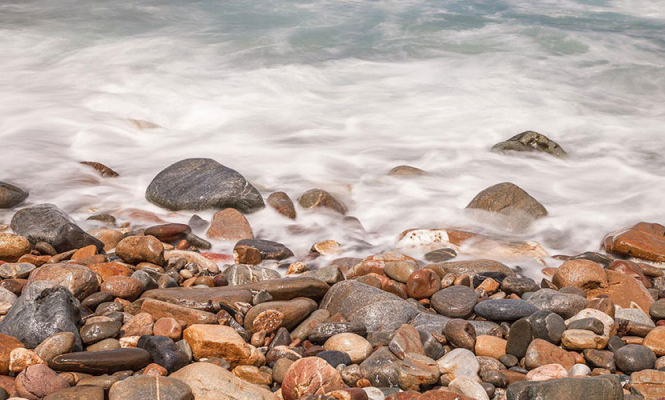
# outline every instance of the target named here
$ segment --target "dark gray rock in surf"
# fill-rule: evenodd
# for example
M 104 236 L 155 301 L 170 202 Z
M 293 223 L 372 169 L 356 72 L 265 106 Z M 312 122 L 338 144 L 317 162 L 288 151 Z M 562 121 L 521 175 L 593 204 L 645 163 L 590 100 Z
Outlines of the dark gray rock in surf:
M 77 325 L 80 321 L 80 303 L 66 288 L 47 281 L 36 281 L 30 285 L 26 291 L 21 295 L 5 317 L 0 323 L 0 333 L 16 337 L 28 348 L 35 348 L 51 335 L 61 332 L 72 332 L 76 338 L 75 351 L 82 350 L 81 339 Z
M 65 224 L 59 229 L 57 234 L 51 245 L 60 253 L 61 253 L 71 250 L 82 248 L 90 245 L 94 245 L 100 253 L 104 253 L 104 243 L 98 239 L 87 233 L 85 231 L 75 224 L 70 222 Z
M 336 283 L 328 290 L 321 303 L 320 308 L 328 310 L 331 315 L 341 313 L 351 322 L 358 322 L 363 324 L 368 332 L 379 331 L 392 331 L 407 323 L 419 313 L 418 309 L 413 305 L 397 296 L 374 287 L 352 280 Z
M 41 204 L 19 210 L 13 217 L 11 223 L 11 228 L 16 234 L 27 238 L 33 246 L 39 242 L 45 242 L 52 245 L 63 226 L 69 223 L 73 223 L 70 217 L 63 211 L 53 204 Z
M 21 203 L 29 196 L 28 192 L 14 185 L 4 182 L 0 181 L 0 209 L 5 209 L 15 207 Z
M 502 153 L 509 151 L 526 152 L 542 152 L 561 158 L 565 157 L 567 155 L 561 146 L 544 135 L 538 133 L 533 131 L 525 131 L 506 140 L 495 145 L 491 148 L 491 152 Z
M 146 198 L 151 202 L 157 205 L 170 210 L 197 210 L 235 208 L 243 212 L 252 212 L 264 207 L 263 198 L 256 188 L 252 185 L 238 172 L 221 164 L 214 160 L 203 158 L 193 158 L 179 161 L 166 168 L 157 175 L 149 185 L 146 191 Z

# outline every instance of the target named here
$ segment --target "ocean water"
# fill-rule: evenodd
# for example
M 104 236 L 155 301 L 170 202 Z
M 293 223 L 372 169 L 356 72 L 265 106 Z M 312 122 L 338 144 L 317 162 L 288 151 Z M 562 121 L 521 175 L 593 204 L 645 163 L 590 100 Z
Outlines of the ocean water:
M 665 0 L 406 0 L 402 1 L 334 0 L 175 1 L 171 0 L 1 0 L 0 5 L 0 180 L 16 183 L 32 192 L 26 205 L 49 202 L 60 206 L 86 227 L 85 218 L 100 211 L 123 215 L 125 208 L 149 210 L 172 222 L 187 222 L 192 212 L 168 213 L 145 201 L 144 191 L 153 176 L 173 162 L 190 157 L 209 157 L 239 171 L 265 195 L 281 189 L 295 199 L 313 186 L 329 190 L 343 200 L 367 232 L 354 234 L 336 217 L 300 210 L 295 223 L 268 209 L 248 216 L 257 237 L 283 242 L 301 256 L 317 241 L 336 238 L 352 256 L 392 248 L 402 230 L 410 228 L 456 227 L 513 238 L 538 241 L 550 254 L 572 254 L 597 249 L 604 234 L 641 220 L 665 223 Z M 521 233 L 508 233 L 473 218 L 463 209 L 480 190 L 503 181 L 515 182 L 544 204 L 550 214 Z M 570 155 L 565 161 L 539 154 L 510 156 L 490 153 L 490 146 L 525 130 L 535 130 L 557 141 Z M 400 163 L 422 168 L 432 174 L 416 179 L 395 179 L 385 174 Z M 104 179 L 78 161 L 100 161 L 120 173 L 120 178 Z M 161 128 L 139 130 L 129 119 L 150 121 Z M 0 213 L 0 222 L 8 223 L 14 210 Z M 229 244 L 215 243 L 216 250 L 228 251 Z

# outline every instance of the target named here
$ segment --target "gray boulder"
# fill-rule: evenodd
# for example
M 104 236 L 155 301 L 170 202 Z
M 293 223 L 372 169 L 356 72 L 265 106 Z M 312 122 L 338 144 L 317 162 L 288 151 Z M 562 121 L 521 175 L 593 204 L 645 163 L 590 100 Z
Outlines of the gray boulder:
M 52 204 L 41 204 L 22 209 L 15 213 L 11 222 L 11 228 L 16 234 L 27 238 L 33 246 L 37 243 L 41 241 L 51 244 L 55 241 L 61 229 L 67 224 L 73 222 L 67 214 L 56 206 Z
M 503 153 L 508 151 L 529 152 L 542 152 L 561 158 L 566 157 L 566 152 L 555 142 L 543 135 L 533 131 L 525 131 L 506 140 L 495 145 L 491 148 L 491 152 Z
M 62 332 L 72 332 L 76 338 L 75 350 L 81 351 L 81 340 L 77 326 L 80 321 L 80 303 L 66 288 L 47 281 L 38 281 L 31 284 L 27 289 L 18 299 L 6 316 L 0 323 L 0 333 L 16 337 L 29 348 L 35 348 L 51 335 Z
M 525 191 L 513 183 L 508 182 L 504 182 L 492 186 L 482 191 L 467 205 L 466 209 L 478 209 L 501 214 L 511 218 L 521 218 L 528 217 L 534 219 L 541 218 L 547 216 L 547 211 L 543 205 Z
M 232 208 L 245 212 L 252 212 L 264 207 L 264 202 L 258 190 L 253 186 L 238 172 L 221 164 L 214 160 L 203 158 L 193 158 L 176 162 L 159 173 L 149 185 L 146 191 L 146 198 L 151 202 L 157 205 L 170 210 L 198 210 Z
M 515 382 L 508 387 L 506 394 L 508 400 L 623 400 L 624 396 L 621 384 L 616 376 L 610 375 L 600 377 L 566 378 L 541 382 L 527 381 Z

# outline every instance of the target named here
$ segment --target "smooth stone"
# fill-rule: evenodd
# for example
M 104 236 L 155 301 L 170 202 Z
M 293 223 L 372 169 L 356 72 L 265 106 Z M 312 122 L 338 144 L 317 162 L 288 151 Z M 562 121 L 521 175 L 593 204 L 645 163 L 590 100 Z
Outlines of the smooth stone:
M 217 318 L 214 313 L 189 308 L 184 306 L 173 304 L 162 301 L 146 298 L 141 305 L 141 312 L 149 314 L 156 320 L 163 318 L 172 318 L 177 321 L 181 321 L 185 323 L 185 325 L 204 324 L 213 324 L 217 323 Z
M 300 276 L 305 277 L 318 279 L 332 286 L 333 285 L 346 279 L 340 267 L 335 265 L 331 265 L 314 270 L 305 272 Z
M 276 211 L 280 214 L 288 218 L 292 219 L 296 219 L 296 212 L 295 207 L 293 202 L 287 194 L 283 192 L 275 192 L 270 194 L 266 202 Z
M 259 304 L 251 308 L 245 316 L 244 321 L 245 328 L 248 332 L 252 333 L 264 330 L 268 335 L 282 326 L 290 330 L 294 328 L 311 314 L 317 307 L 317 303 L 311 299 L 305 298 L 297 298 L 289 301 L 272 301 Z
M 322 344 L 334 336 L 345 333 L 356 334 L 360 336 L 364 336 L 368 333 L 365 327 L 362 323 L 354 322 L 322 322 L 315 325 L 309 332 L 307 338 L 313 343 L 318 344 Z M 296 333 L 296 335 L 292 334 L 292 337 L 304 339 Z M 324 310 L 317 310 L 320 311 L 328 311 Z
M 615 320 L 611 317 L 603 312 L 595 309 L 591 309 L 587 308 L 582 310 L 571 318 L 566 320 L 565 322 L 568 326 L 574 321 L 581 320 L 579 319 L 593 318 L 597 319 L 602 322 L 604 326 L 603 335 L 607 337 L 613 336 L 616 331 L 616 327 Z
M 438 263 L 447 261 L 453 258 L 457 257 L 457 253 L 454 249 L 450 248 L 442 248 L 440 249 L 434 250 L 427 253 L 423 256 L 425 260 L 431 263 Z
M 603 335 L 604 331 L 604 327 L 603 323 L 599 320 L 595 318 L 582 318 L 584 319 L 575 320 L 569 324 L 568 329 L 578 329 L 587 330 L 592 332 L 598 335 Z
M 588 365 L 594 368 L 602 368 L 608 370 L 613 373 L 616 371 L 614 356 L 614 352 L 594 349 L 587 349 L 583 351 L 584 359 L 587 361 Z
M 587 349 L 594 349 L 601 350 L 605 347 L 609 338 L 598 335 L 591 331 L 578 329 L 569 329 L 562 334 L 561 342 L 564 348 L 571 350 L 579 351 Z
M 337 212 L 343 215 L 347 214 L 348 208 L 331 194 L 321 189 L 310 189 L 299 197 L 298 201 L 301 207 L 308 209 L 316 209 L 323 208 Z
M 600 287 L 607 286 L 607 277 L 603 268 L 600 264 L 586 259 L 568 260 L 557 268 L 552 278 L 552 282 L 559 288 L 570 286 L 580 288 L 586 291 Z
M 437 361 L 441 374 L 446 377 L 451 381 L 462 376 L 473 379 L 478 379 L 478 374 L 480 370 L 480 365 L 473 352 L 466 349 L 454 349 Z
M 609 270 L 605 270 L 608 283 L 606 287 L 602 287 L 587 291 L 587 298 L 590 299 L 601 296 L 606 296 L 610 298 L 615 305 L 624 308 L 633 308 L 634 303 L 640 308 L 648 312 L 650 306 L 654 303 L 654 299 L 650 292 L 639 282 L 634 278 L 616 271 Z
M 495 144 L 491 149 L 492 152 L 499 153 L 509 152 L 513 151 L 518 152 L 543 152 L 559 158 L 562 158 L 566 156 L 566 152 L 555 142 L 543 135 L 534 131 L 526 131 L 512 137 L 505 141 Z
M 531 369 L 545 365 L 558 363 L 568 370 L 575 364 L 575 358 L 570 353 L 563 349 L 542 339 L 534 339 L 528 346 L 525 356 L 525 364 L 526 368 Z
M 615 320 L 626 320 L 631 322 L 635 324 L 644 325 L 655 329 L 655 324 L 647 313 L 639 309 L 633 308 L 625 308 L 617 307 L 615 311 Z
M 479 274 L 491 272 L 500 272 L 507 276 L 515 276 L 515 272 L 506 265 L 494 260 L 484 259 L 480 259 L 478 260 L 451 261 L 434 264 L 426 266 L 425 268 L 432 269 L 442 278 L 448 273 L 452 273 L 456 276 L 466 275 L 473 276 Z
M 47 264 L 34 271 L 30 276 L 27 285 L 29 287 L 36 282 L 41 281 L 48 281 L 67 288 L 77 299 L 82 300 L 99 290 L 99 282 L 96 275 L 88 268 L 80 265 L 59 263 L 60 264 Z
M 388 346 L 388 347 L 399 359 L 403 359 L 406 354 L 410 353 L 425 354 L 424 348 L 420 338 L 420 334 L 412 325 L 404 324 L 396 331 Z
M 459 376 L 452 381 L 448 386 L 448 387 L 456 392 L 474 399 L 479 400 L 490 400 L 489 396 L 483 387 L 477 381 L 467 377 L 463 376 Z
M 541 310 L 547 310 L 555 313 L 566 319 L 570 318 L 586 307 L 588 303 L 587 298 L 571 294 L 562 293 L 551 289 L 540 289 L 531 295 L 527 301 Z
M 107 321 L 95 322 L 87 324 L 82 327 L 80 332 L 83 343 L 87 345 L 98 342 L 105 339 L 114 337 L 119 333 L 123 323 L 120 321 L 111 320 Z
M 92 352 L 83 352 L 71 353 L 60 355 L 54 358 L 49 364 L 52 369 L 63 372 L 78 372 L 94 374 L 110 374 L 116 372 L 129 370 L 136 371 L 148 365 L 152 360 L 150 353 L 143 349 L 137 348 L 124 348 L 120 349 Z
M 144 400 L 148 399 L 171 400 L 195 400 L 191 388 L 185 383 L 177 379 L 159 376 L 132 376 L 116 383 L 109 389 L 109 400 Z
M 518 277 L 507 277 L 501 281 L 501 290 L 507 294 L 515 294 L 521 297 L 524 293 L 529 292 L 537 292 L 540 288 L 538 284 L 534 280 L 530 278 Z
M 139 297 L 146 287 L 137 279 L 130 277 L 123 276 L 117 275 L 119 276 L 112 276 L 102 283 L 100 290 L 110 293 L 114 296 L 122 299 L 132 301 Z
M 322 394 L 341 389 L 344 387 L 344 383 L 339 372 L 324 360 L 317 357 L 306 357 L 295 362 L 290 366 L 285 375 L 282 385 L 282 395 L 285 400 L 296 400 L 302 397 L 315 394 Z
M 113 338 L 109 338 L 88 346 L 85 351 L 91 352 L 95 352 L 115 350 L 121 348 L 121 344 L 118 340 Z
M 322 358 L 332 366 L 336 368 L 340 365 L 351 365 L 352 363 L 351 358 L 348 352 L 335 350 L 326 350 L 316 354 L 316 357 Z
M 149 185 L 146 191 L 146 198 L 153 203 L 170 210 L 195 210 L 235 208 L 243 212 L 252 212 L 264 207 L 264 202 L 258 190 L 247 181 L 243 176 L 233 169 L 226 167 L 214 160 L 203 158 L 192 158 L 176 162 L 160 172 Z
M 275 270 L 254 265 L 236 264 L 226 269 L 222 274 L 227 279 L 228 285 L 233 286 L 282 278 L 280 274 Z
M 57 356 L 63 354 L 71 352 L 75 346 L 76 336 L 70 332 L 61 332 L 53 335 L 44 340 L 40 345 L 36 347 L 35 352 L 47 363 Z
M 610 253 L 631 257 L 635 257 L 660 263 L 665 262 L 665 226 L 654 223 L 641 222 L 629 228 L 608 234 L 603 240 L 603 245 L 606 251 Z
M 498 360 L 502 356 L 506 354 L 507 340 L 493 336 L 487 335 L 480 335 L 476 337 L 475 354 L 479 357 L 491 357 Z
M 12 263 L 17 261 L 24 255 L 30 253 L 31 245 L 27 239 L 21 236 L 8 233 L 0 233 L 0 261 L 4 261 Z M 5 267 L 0 269 L 0 277 L 5 279 L 12 278 L 16 278 L 17 273 L 10 268 L 12 267 Z
M 42 364 L 37 364 L 29 367 L 18 375 L 15 381 L 17 394 L 30 400 L 38 400 L 58 391 L 70 387 L 66 380 L 61 377 L 48 367 Z
M 439 381 L 440 373 L 436 361 L 421 354 L 408 353 L 400 364 L 399 375 L 399 386 L 404 390 L 410 390 L 419 391 L 422 385 L 431 385 L 435 384 Z
M 237 241 L 245 239 L 254 239 L 254 235 L 251 226 L 244 215 L 234 208 L 228 208 L 214 213 L 211 224 L 206 233 L 208 237 L 217 240 L 237 242 Z
M 617 369 L 625 373 L 630 373 L 647 369 L 652 369 L 656 360 L 656 356 L 653 351 L 646 347 L 641 345 L 629 344 L 622 347 L 614 353 Z
M 581 364 L 576 364 L 568 371 L 568 375 L 571 377 L 576 377 L 587 376 L 591 375 L 591 370 L 587 365 Z
M 656 301 L 650 306 L 649 311 L 650 316 L 656 320 L 665 319 L 665 301 Z M 3 266 L 0 266 L 0 272 L 2 267 Z
M 144 262 L 155 264 L 160 266 L 165 264 L 164 251 L 164 247 L 161 241 L 153 236 L 131 236 L 125 238 L 118 243 L 115 249 L 115 253 L 126 262 L 130 264 L 138 264 Z
M 530 220 L 542 218 L 548 215 L 546 208 L 533 197 L 520 187 L 510 182 L 503 182 L 487 188 L 476 195 L 467 206 L 466 209 L 477 209 L 500 214 L 509 218 L 507 226 L 510 229 L 522 229 L 529 225 Z
M 55 239 L 60 228 L 66 224 L 73 222 L 67 214 L 52 204 L 41 204 L 24 208 L 15 213 L 11 222 L 11 228 L 15 233 L 28 239 L 33 246 L 39 242 L 45 242 L 51 244 Z
M 6 263 L 1 265 L 0 266 L 0 278 L 5 279 L 27 279 L 31 272 L 35 270 L 35 265 L 28 263 Z M 29 248 L 29 243 L 27 243 L 27 249 L 26 253 L 30 251 Z
M 50 336 L 60 332 L 72 332 L 76 338 L 76 349 L 82 348 L 81 341 L 77 325 L 80 319 L 79 301 L 65 288 L 46 281 L 38 281 L 29 286 L 19 298 L 0 323 L 0 333 L 16 337 L 27 347 L 35 348 Z
M 177 379 L 187 384 L 191 389 L 196 400 L 216 400 L 223 399 L 246 400 L 276 400 L 276 396 L 268 390 L 262 387 L 242 380 L 229 371 L 212 363 L 198 362 L 189 365 L 171 374 L 170 377 Z
M 237 263 L 244 263 L 238 256 L 241 248 L 252 248 L 258 250 L 261 260 L 283 260 L 294 256 L 293 252 L 284 245 L 280 243 L 268 240 L 252 239 L 243 239 L 238 241 L 234 247 L 234 257 Z
M 531 304 L 523 300 L 507 299 L 497 299 L 495 300 L 488 300 L 478 303 L 474 308 L 475 313 L 489 320 L 502 321 L 513 321 L 524 317 L 528 317 L 539 310 L 538 308 Z
M 183 331 L 183 338 L 191 347 L 194 359 L 198 361 L 204 358 L 218 357 L 226 360 L 234 367 L 240 365 L 252 365 L 260 362 L 263 357 L 254 346 L 249 345 L 232 327 L 220 325 L 192 325 Z
M 449 344 L 457 348 L 464 348 L 473 351 L 476 344 L 476 333 L 474 327 L 468 321 L 461 319 L 453 319 L 448 322 L 443 330 L 443 332 Z
M 665 326 L 659 326 L 649 332 L 644 339 L 642 344 L 653 351 L 657 356 L 665 356 Z
M 330 351 L 334 350 L 346 353 L 350 357 L 350 361 L 355 364 L 360 364 L 372 353 L 373 349 L 370 343 L 363 337 L 353 333 L 343 333 L 330 337 L 323 346 L 325 350 Z
M 533 337 L 536 338 L 542 339 L 554 344 L 558 344 L 566 328 L 565 322 L 561 316 L 551 311 L 546 310 L 542 310 L 530 315 L 529 320 L 532 327 Z
M 393 263 L 388 263 L 384 268 L 384 273 L 390 278 L 394 280 L 402 283 L 406 283 L 410 275 L 415 272 L 419 269 L 418 265 L 412 262 L 395 262 Z
M 344 314 L 348 321 L 362 323 L 368 331 L 390 331 L 398 329 L 402 325 L 407 323 L 418 314 L 417 308 L 410 303 L 394 295 L 377 288 L 352 280 L 348 280 L 333 285 L 324 297 L 320 304 L 320 308 L 328 310 L 332 315 L 339 313 Z
M 58 253 L 63 253 L 71 250 L 80 249 L 91 245 L 95 246 L 98 252 L 103 252 L 104 246 L 103 242 L 91 235 L 87 233 L 77 225 L 72 222 L 67 222 L 58 229 L 55 238 L 50 243 Z
M 565 378 L 541 382 L 525 381 L 516 383 L 508 387 L 507 392 L 507 398 L 511 400 L 525 400 L 529 399 L 546 400 L 569 400 L 573 399 L 596 400 L 624 400 L 624 395 L 621 384 L 618 379 L 614 379 L 603 377 L 581 377 L 579 378 Z
M 254 294 L 262 290 L 267 291 L 276 301 L 283 300 L 290 300 L 297 297 L 307 297 L 319 301 L 331 288 L 325 283 L 317 279 L 296 277 L 298 278 L 285 278 L 259 282 L 243 285 L 208 288 L 169 288 L 146 291 L 141 297 L 150 298 L 198 310 L 217 312 L 222 308 L 218 304 L 223 303 L 231 307 L 236 303 L 241 302 L 251 304 Z M 340 281 L 337 285 L 344 283 Z
M 73 387 L 62 389 L 45 397 L 44 400 L 104 400 L 104 388 L 97 386 L 76 386 Z
M 364 361 L 360 365 L 360 370 L 363 377 L 370 381 L 371 385 L 377 387 L 397 387 L 399 380 L 399 370 L 400 360 L 386 347 L 380 347 L 375 351 Z
M 4 182 L 0 181 L 0 209 L 7 209 L 15 207 L 21 203 L 29 196 L 28 192 L 17 186 Z
M 153 336 L 143 335 L 138 342 L 137 347 L 144 349 L 149 352 L 152 358 L 153 362 L 164 368 L 169 372 L 173 372 L 183 367 L 189 363 L 187 357 L 176 349 L 175 344 L 170 338 L 163 336 Z
M 430 301 L 433 308 L 439 313 L 451 318 L 467 318 L 472 314 L 479 298 L 478 294 L 472 289 L 467 286 L 456 285 L 440 290 L 432 295 Z

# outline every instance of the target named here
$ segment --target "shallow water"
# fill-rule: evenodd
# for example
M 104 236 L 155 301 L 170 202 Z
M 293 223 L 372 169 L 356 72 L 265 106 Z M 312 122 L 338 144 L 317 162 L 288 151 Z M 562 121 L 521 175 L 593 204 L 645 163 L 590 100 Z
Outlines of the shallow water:
M 596 250 L 605 233 L 639 221 L 665 222 L 665 127 L 665 0 L 520 1 L 516 0 L 402 1 L 199 1 L 5 0 L 0 3 L 0 134 L 1 146 L 0 178 L 30 190 L 29 204 L 53 202 L 81 221 L 94 212 L 117 212 L 132 207 L 154 211 L 169 221 L 187 222 L 191 213 L 170 215 L 145 201 L 144 190 L 154 175 L 173 162 L 188 157 L 211 157 L 240 172 L 266 195 L 280 189 L 295 198 L 312 186 L 327 189 L 341 197 L 369 233 L 359 238 L 381 249 L 392 247 L 402 229 L 456 226 L 493 233 L 462 210 L 479 191 L 502 180 L 516 183 L 544 204 L 550 215 L 515 237 L 537 240 L 552 254 Z M 303 255 L 316 240 L 335 239 L 356 249 L 337 218 L 300 211 L 298 224 L 311 229 L 297 235 L 288 227 L 294 224 L 267 210 L 248 216 L 258 237 L 280 241 Z M 489 153 L 490 146 L 529 128 L 555 139 L 571 155 L 564 161 L 543 155 L 508 156 Z M 423 168 L 433 175 L 411 180 L 388 178 L 386 172 L 400 163 Z M 121 174 L 117 179 L 102 179 L 78 161 L 101 161 Z M 164 128 L 140 131 L 128 119 L 152 121 Z M 7 223 L 13 212 L 4 212 L 0 221 Z

